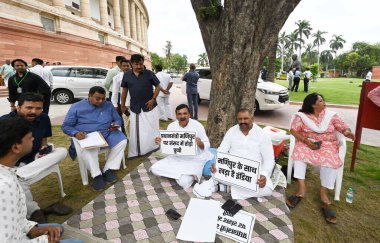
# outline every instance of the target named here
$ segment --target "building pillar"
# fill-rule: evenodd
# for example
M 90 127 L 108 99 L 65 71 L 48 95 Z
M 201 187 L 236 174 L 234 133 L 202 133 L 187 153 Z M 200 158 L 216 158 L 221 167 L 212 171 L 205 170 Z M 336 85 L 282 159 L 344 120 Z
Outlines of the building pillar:
M 101 25 L 109 27 L 108 22 L 108 17 L 107 4 L 107 0 L 99 0 L 100 17 L 100 23 Z
M 124 24 L 124 35 L 130 37 L 131 37 L 130 17 L 129 10 L 129 0 L 123 0 L 123 5 L 122 10 L 123 8 Z
M 120 11 L 120 7 L 119 0 L 113 0 L 113 8 L 114 24 L 114 30 L 117 32 L 121 32 L 121 24 Z
M 64 0 L 53 0 L 52 3 L 53 6 L 58 7 L 65 8 L 65 5 Z
M 145 45 L 147 49 L 148 47 L 148 24 L 147 19 L 144 23 L 144 27 L 145 41 Z
M 137 32 L 137 39 L 140 43 L 141 41 L 141 19 L 140 12 L 139 8 L 136 8 L 136 19 L 137 24 L 136 28 Z
M 80 5 L 81 17 L 89 19 L 91 18 L 90 9 L 90 0 L 80 0 Z
M 137 40 L 136 27 L 136 13 L 135 4 L 132 0 L 131 4 L 130 9 L 131 16 L 130 14 L 131 18 L 131 35 L 132 39 Z

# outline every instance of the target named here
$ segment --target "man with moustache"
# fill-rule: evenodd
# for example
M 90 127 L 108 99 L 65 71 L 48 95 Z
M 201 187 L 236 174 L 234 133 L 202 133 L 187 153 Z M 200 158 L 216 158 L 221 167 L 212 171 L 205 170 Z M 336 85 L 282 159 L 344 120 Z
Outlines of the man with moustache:
M 143 156 L 158 149 L 158 146 L 153 139 L 159 134 L 159 117 L 156 99 L 161 89 L 160 83 L 157 77 L 152 71 L 144 69 L 144 57 L 138 53 L 131 56 L 132 69 L 128 71 L 124 74 L 121 86 L 122 87 L 121 100 L 121 110 L 123 114 L 127 111 L 126 104 L 126 98 L 129 91 L 130 97 L 130 108 L 131 112 L 130 119 L 130 137 L 128 153 L 128 158 Z M 155 86 L 154 92 L 153 90 L 153 86 Z
M 196 151 L 196 155 L 191 156 L 177 155 L 171 155 L 155 163 L 150 169 L 151 172 L 156 175 L 175 179 L 180 186 L 185 189 L 191 186 L 195 180 L 200 181 L 205 163 L 213 157 L 213 156 L 208 150 L 210 143 L 204 128 L 201 123 L 190 118 L 189 106 L 182 104 L 177 106 L 175 111 L 177 120 L 168 125 L 167 131 L 192 132 L 196 132 L 197 137 L 195 139 L 197 147 Z M 155 141 L 158 146 L 161 142 L 161 138 L 156 136 Z
M 15 103 L 19 98 L 21 94 L 27 92 L 32 92 L 39 93 L 44 97 L 43 112 L 47 115 L 49 111 L 51 92 L 50 88 L 46 82 L 38 75 L 27 71 L 27 64 L 24 60 L 20 59 L 16 59 L 11 62 L 12 66 L 16 70 L 16 74 L 9 78 L 8 82 L 9 94 L 9 99 L 8 99 L 10 103 L 11 111 L 16 111 Z
M 257 183 L 259 187 L 257 192 L 234 186 L 228 186 L 223 184 L 219 184 L 213 178 L 200 184 L 195 184 L 193 191 L 198 197 L 207 197 L 211 196 L 213 192 L 217 191 L 230 192 L 233 199 L 245 199 L 253 197 L 259 197 L 270 196 L 274 187 L 270 178 L 275 164 L 273 148 L 270 137 L 258 126 L 253 123 L 254 119 L 251 111 L 247 109 L 243 108 L 238 111 L 237 118 L 238 124 L 229 129 L 224 137 L 222 142 L 218 148 L 218 152 L 229 153 L 233 155 L 238 156 L 256 161 L 261 162 L 260 173 L 260 177 Z M 212 167 L 212 173 L 216 172 L 215 167 Z
M 32 150 L 19 159 L 16 164 L 17 168 L 17 174 L 19 177 L 19 181 L 22 186 L 26 196 L 27 217 L 39 223 L 45 223 L 46 221 L 45 214 L 52 213 L 59 215 L 66 215 L 72 212 L 71 208 L 61 204 L 56 204 L 43 210 L 38 206 L 37 202 L 33 201 L 33 197 L 26 179 L 31 178 L 37 173 L 46 169 L 65 158 L 67 154 L 67 150 L 64 148 L 55 148 L 50 154 L 42 154 L 39 152 L 47 146 L 47 138 L 52 136 L 52 130 L 49 116 L 42 112 L 43 108 L 43 98 L 40 94 L 28 92 L 20 95 L 20 96 L 16 110 L 0 118 L 2 120 L 12 117 L 21 117 L 29 121 L 33 127 L 32 133 L 34 138 Z
M 99 165 L 98 153 L 100 148 L 84 149 L 77 151 L 78 155 L 83 157 L 86 162 L 86 166 L 90 171 L 93 181 L 92 187 L 96 191 L 102 191 L 105 187 L 105 182 L 112 183 L 116 182 L 117 178 L 113 170 L 119 170 L 127 142 L 125 135 L 119 130 L 122 120 L 110 101 L 106 101 L 106 91 L 103 87 L 95 86 L 89 89 L 88 99 L 85 99 L 72 105 L 69 110 L 62 125 L 62 129 L 64 133 L 79 140 L 86 138 L 86 134 L 97 131 L 101 133 L 111 149 L 102 172 Z

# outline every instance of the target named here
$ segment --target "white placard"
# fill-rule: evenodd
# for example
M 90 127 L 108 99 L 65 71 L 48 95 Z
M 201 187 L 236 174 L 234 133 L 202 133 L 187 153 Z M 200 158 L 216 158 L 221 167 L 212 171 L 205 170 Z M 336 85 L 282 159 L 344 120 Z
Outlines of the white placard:
M 77 140 L 79 144 L 82 149 L 89 149 L 99 147 L 107 147 L 108 145 L 108 144 L 100 132 L 96 131 L 95 132 L 89 133 L 88 133 L 84 139 L 78 140 L 77 138 Z
M 218 152 L 217 154 L 217 158 L 215 163 L 216 167 L 215 179 L 223 183 L 224 184 L 237 186 L 243 188 L 254 191 L 257 191 L 258 188 L 257 181 L 259 179 L 260 171 L 260 167 L 261 163 L 259 162 L 237 156 L 230 154 Z
M 171 131 L 160 131 L 161 145 L 161 152 L 165 154 L 186 155 L 196 155 L 196 132 Z
M 194 198 L 191 198 L 185 214 L 180 227 L 177 234 L 176 238 L 182 240 L 186 241 L 207 242 L 214 242 L 215 240 L 217 223 L 217 219 L 220 212 L 220 202 L 213 200 L 206 200 Z
M 241 210 L 233 216 L 232 216 L 226 211 L 220 208 L 220 213 L 218 217 L 217 228 L 217 234 L 231 239 L 237 242 L 246 243 L 251 242 L 252 234 L 255 221 L 255 215 L 249 213 Z

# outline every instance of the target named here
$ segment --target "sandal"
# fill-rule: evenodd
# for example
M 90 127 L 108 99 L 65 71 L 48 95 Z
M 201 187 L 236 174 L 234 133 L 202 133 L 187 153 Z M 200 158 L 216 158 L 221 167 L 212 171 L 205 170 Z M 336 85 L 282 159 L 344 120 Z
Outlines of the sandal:
M 330 209 L 328 204 L 323 204 L 321 208 L 322 210 L 322 212 L 325 218 L 326 222 L 332 224 L 336 224 L 337 220 L 336 213 L 332 210 Z
M 295 208 L 302 199 L 302 197 L 294 195 L 289 197 L 288 198 L 286 201 L 286 205 L 290 208 Z

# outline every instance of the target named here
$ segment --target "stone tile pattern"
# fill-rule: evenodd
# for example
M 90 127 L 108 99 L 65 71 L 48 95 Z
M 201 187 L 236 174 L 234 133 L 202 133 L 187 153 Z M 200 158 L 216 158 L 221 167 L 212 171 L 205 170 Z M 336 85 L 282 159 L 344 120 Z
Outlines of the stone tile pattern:
M 155 243 L 168 242 L 181 242 L 175 239 L 182 219 L 176 221 L 168 219 L 165 214 L 168 209 L 173 208 L 183 215 L 191 197 L 196 198 L 191 189 L 184 190 L 172 180 L 155 176 L 148 171 L 152 164 L 158 160 L 151 155 L 148 160 L 141 164 L 133 171 L 93 200 L 81 209 L 80 213 L 69 218 L 66 223 L 71 226 L 82 230 L 97 237 L 114 242 L 151 242 Z M 252 237 L 252 242 L 293 242 L 294 238 L 292 222 L 289 217 L 289 211 L 284 200 L 284 189 L 274 191 L 272 197 L 264 198 L 260 203 L 255 199 L 243 200 L 239 201 L 245 211 L 256 214 L 256 220 Z M 223 203 L 231 197 L 228 193 L 213 193 L 212 198 Z M 215 242 L 235 242 L 224 237 L 217 235 Z

